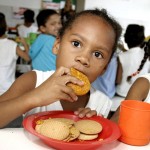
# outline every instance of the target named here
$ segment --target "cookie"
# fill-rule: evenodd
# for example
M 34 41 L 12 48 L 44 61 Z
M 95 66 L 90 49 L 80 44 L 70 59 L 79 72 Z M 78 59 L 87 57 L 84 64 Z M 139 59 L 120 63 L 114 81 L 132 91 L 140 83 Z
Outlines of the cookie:
M 70 127 L 75 123 L 74 120 L 66 118 L 53 118 L 53 120 L 61 121 L 61 122 L 65 123 Z
M 45 121 L 42 125 L 41 123 L 40 132 L 39 130 L 40 134 L 41 134 L 45 136 L 53 139 L 62 140 L 66 139 L 69 135 L 69 129 L 68 125 L 62 122 L 56 120 L 50 119 L 48 120 L 50 121 Z
M 74 91 L 76 95 L 80 95 L 78 96 L 83 95 L 85 95 L 90 89 L 90 84 L 89 80 L 86 75 L 85 75 L 79 71 L 73 68 L 69 69 L 71 70 L 71 75 L 75 77 L 84 82 L 84 85 L 82 86 L 76 85 L 72 83 L 67 83 L 67 86 L 71 87 Z
M 83 119 L 85 120 L 80 120 L 75 123 L 75 127 L 82 133 L 87 134 L 97 134 L 101 132 L 102 130 L 102 125 L 99 123 L 93 120 L 89 120 Z
M 65 141 L 69 142 L 74 140 L 78 138 L 80 134 L 79 130 L 77 129 L 73 126 L 72 126 L 69 131 L 70 132 L 68 137 L 63 141 Z
M 92 140 L 97 138 L 98 136 L 98 134 L 93 134 L 91 135 L 79 133 L 81 134 L 78 136 L 79 141 L 80 140 Z

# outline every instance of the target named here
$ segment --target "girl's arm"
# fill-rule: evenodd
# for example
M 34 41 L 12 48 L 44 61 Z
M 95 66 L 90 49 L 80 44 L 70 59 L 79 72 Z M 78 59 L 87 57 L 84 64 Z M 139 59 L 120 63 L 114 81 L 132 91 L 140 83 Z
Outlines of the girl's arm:
M 13 120 L 29 110 L 34 107 L 34 105 L 32 97 L 30 95 L 30 91 L 31 91 L 35 88 L 36 78 L 36 73 L 31 71 L 23 75 L 16 79 L 16 80 L 7 92 L 0 96 L 0 128 L 4 127 L 6 125 Z M 29 94 L 26 94 L 27 93 Z
M 123 71 L 122 66 L 118 57 L 117 61 L 118 59 L 118 64 L 117 73 L 116 80 L 116 84 L 120 84 L 122 79 L 122 73 Z
M 72 102 L 77 100 L 77 97 L 72 89 L 65 85 L 69 82 L 82 86 L 84 83 L 78 79 L 74 77 L 69 75 L 70 73 L 70 69 L 62 67 L 60 67 L 60 68 L 56 70 L 56 72 L 39 86 L 35 89 L 36 83 L 36 73 L 32 71 L 24 74 L 18 78 L 16 80 L 7 92 L 0 96 L 0 128 L 6 125 L 13 120 L 23 114 L 32 109 L 37 107 L 46 106 L 58 100 L 66 100 Z

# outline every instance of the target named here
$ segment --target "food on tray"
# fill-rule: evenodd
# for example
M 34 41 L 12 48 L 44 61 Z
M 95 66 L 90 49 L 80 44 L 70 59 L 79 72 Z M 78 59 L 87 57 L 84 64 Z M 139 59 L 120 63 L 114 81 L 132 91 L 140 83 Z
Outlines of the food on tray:
M 76 85 L 72 83 L 67 83 L 67 86 L 71 87 L 74 91 L 76 94 L 77 95 L 83 95 L 87 93 L 90 89 L 90 84 L 89 80 L 86 75 L 85 75 L 79 71 L 73 68 L 71 68 L 71 75 L 79 79 L 84 82 L 84 85 L 82 86 Z
M 75 139 L 82 140 L 92 140 L 97 138 L 99 133 L 102 131 L 102 125 L 99 123 L 93 120 L 86 119 L 80 120 L 76 122 L 74 120 L 65 118 L 48 118 L 50 119 L 43 120 L 39 120 L 36 122 L 35 131 L 45 136 L 53 139 L 65 141 L 69 142 L 75 140 Z
M 83 140 L 92 140 L 97 138 L 98 136 L 98 132 L 99 134 L 102 130 L 102 125 L 99 123 L 93 120 L 79 120 L 81 121 L 77 121 L 75 124 L 75 127 L 81 132 L 79 133 L 83 133 L 79 135 L 78 139 Z

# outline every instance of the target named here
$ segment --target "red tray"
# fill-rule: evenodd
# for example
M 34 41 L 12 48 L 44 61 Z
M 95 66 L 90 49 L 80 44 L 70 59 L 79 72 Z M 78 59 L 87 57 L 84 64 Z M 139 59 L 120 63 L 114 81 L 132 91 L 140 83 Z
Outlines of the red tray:
M 27 117 L 23 120 L 23 125 L 25 129 L 34 135 L 38 137 L 45 143 L 51 147 L 61 150 L 94 150 L 101 146 L 103 144 L 107 144 L 118 139 L 121 135 L 118 125 L 111 121 L 100 116 L 94 116 L 90 118 L 83 118 L 83 119 L 87 119 L 94 120 L 98 122 L 102 125 L 103 129 L 101 133 L 99 133 L 99 135 L 97 139 L 88 141 L 82 141 L 74 140 L 76 141 L 66 142 L 49 138 L 42 135 L 36 132 L 35 129 L 36 121 L 40 119 L 57 118 L 65 118 L 72 119 L 75 121 L 80 120 L 82 119 L 75 115 L 73 114 L 75 113 L 68 111 L 48 111 L 46 112 L 42 112 L 31 115 Z M 104 140 L 99 140 L 102 139 Z

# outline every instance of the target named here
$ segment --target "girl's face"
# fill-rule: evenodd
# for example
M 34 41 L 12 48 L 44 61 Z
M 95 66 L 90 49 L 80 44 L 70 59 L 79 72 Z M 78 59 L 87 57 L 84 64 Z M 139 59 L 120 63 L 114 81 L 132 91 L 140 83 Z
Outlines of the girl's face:
M 62 27 L 60 15 L 56 14 L 52 15 L 48 18 L 48 19 L 45 25 L 46 26 L 41 26 L 41 28 L 40 28 L 42 32 L 46 34 L 50 34 L 56 36 L 57 36 L 60 28 Z
M 57 56 L 57 62 L 56 64 L 57 68 L 61 66 L 63 66 L 69 68 L 73 67 L 85 74 L 89 78 L 90 82 L 93 82 L 98 76 L 103 74 L 105 71 L 108 63 L 110 59 L 112 53 L 112 49 L 114 45 L 115 34 L 111 26 L 104 20 L 96 16 L 87 15 L 85 16 L 79 17 L 73 24 L 73 25 L 70 29 L 66 30 L 66 31 L 62 39 L 58 39 L 56 40 L 53 48 L 53 52 L 58 55 Z

